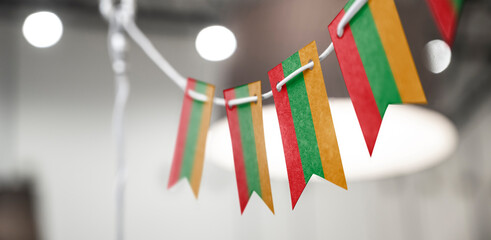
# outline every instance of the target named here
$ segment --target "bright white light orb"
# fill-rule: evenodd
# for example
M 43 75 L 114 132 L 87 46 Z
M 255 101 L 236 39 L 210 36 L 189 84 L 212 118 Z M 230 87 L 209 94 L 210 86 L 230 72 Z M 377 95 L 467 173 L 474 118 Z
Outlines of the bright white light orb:
M 451 50 L 447 43 L 441 40 L 437 39 L 429 42 L 425 45 L 426 63 L 428 70 L 436 74 L 440 73 L 446 69 L 449 65 L 451 60 Z
M 436 165 L 449 158 L 456 149 L 458 137 L 456 128 L 448 119 L 441 114 L 423 107 L 414 105 L 390 105 L 385 114 L 372 156 L 369 155 L 363 135 L 357 117 L 350 99 L 329 98 L 330 105 L 344 170 L 346 177 L 349 182 L 379 179 L 413 173 Z M 279 125 L 275 108 L 271 105 L 265 105 L 263 109 L 264 128 L 266 151 L 271 179 L 287 179 L 287 172 Z M 226 117 L 212 124 L 208 135 L 206 149 L 206 162 L 212 162 L 230 171 L 234 171 L 234 163 L 228 123 Z
M 224 60 L 228 58 L 235 52 L 237 45 L 236 39 L 234 35 L 228 28 L 221 26 L 210 26 L 203 29 L 198 33 L 195 44 L 197 51 L 201 57 L 209 61 L 220 61 Z
M 33 13 L 26 18 L 24 22 L 22 31 L 24 36 L 29 43 L 34 46 L 40 48 L 45 48 L 50 47 L 57 43 L 61 38 L 63 31 L 63 26 L 61 21 L 59 17 L 54 13 L 45 11 Z

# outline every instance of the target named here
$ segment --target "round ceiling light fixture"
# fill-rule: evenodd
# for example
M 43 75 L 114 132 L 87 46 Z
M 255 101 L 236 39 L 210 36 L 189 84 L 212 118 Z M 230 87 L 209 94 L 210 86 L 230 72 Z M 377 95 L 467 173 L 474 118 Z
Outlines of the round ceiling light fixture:
M 377 179 L 408 174 L 431 167 L 447 159 L 456 149 L 458 136 L 455 126 L 445 117 L 441 114 L 423 107 L 412 105 L 391 105 L 386 111 L 373 153 L 370 158 L 352 103 L 350 99 L 340 98 L 330 98 L 330 105 L 337 138 L 346 178 L 349 182 Z M 263 112 L 265 139 L 269 170 L 272 179 L 287 179 L 287 173 L 280 131 L 274 106 L 268 105 L 263 107 Z M 234 164 L 229 129 L 226 117 L 225 118 L 212 124 L 207 138 L 206 161 L 212 162 L 226 169 L 234 171 Z
M 451 50 L 447 43 L 441 40 L 437 39 L 429 42 L 425 45 L 426 63 L 427 68 L 433 73 L 437 74 L 443 72 L 449 65 L 451 61 Z
M 50 47 L 57 43 L 61 38 L 63 31 L 63 26 L 61 21 L 59 17 L 54 13 L 45 11 L 40 12 L 32 13 L 25 19 L 22 30 L 24 36 L 29 43 L 34 46 L 40 48 L 45 48 Z
M 236 50 L 237 44 L 235 36 L 232 31 L 225 27 L 216 25 L 214 26 L 210 26 L 203 29 L 199 32 L 196 38 L 195 46 L 197 51 L 201 57 L 209 61 L 221 61 L 226 59 L 230 57 Z

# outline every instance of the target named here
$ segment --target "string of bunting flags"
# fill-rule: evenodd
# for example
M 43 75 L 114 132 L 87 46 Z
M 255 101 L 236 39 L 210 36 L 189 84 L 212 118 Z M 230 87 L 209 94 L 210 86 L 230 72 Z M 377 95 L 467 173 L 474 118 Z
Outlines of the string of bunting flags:
M 185 92 L 184 96 L 175 148 L 168 184 L 168 189 L 184 178 L 188 180 L 195 196 L 198 197 L 203 168 L 207 134 L 213 105 L 225 106 L 231 135 L 234 162 L 241 214 L 244 211 L 251 196 L 254 192 L 261 197 L 270 210 L 274 212 L 264 136 L 262 110 L 262 100 L 273 97 L 279 123 L 287 170 L 292 205 L 293 209 L 312 176 L 316 175 L 329 181 L 342 188 L 347 189 L 347 185 L 320 62 L 335 50 L 336 55 L 370 155 L 373 151 L 385 112 L 389 104 L 401 104 L 410 103 L 423 104 L 427 102 L 399 16 L 394 0 L 350 0 L 328 26 L 332 43 L 319 57 L 315 40 L 283 61 L 268 72 L 271 91 L 262 94 L 260 81 L 224 90 L 222 98 L 214 97 L 215 86 L 195 79 L 182 77 L 159 53 L 132 20 L 122 26 L 127 33 L 168 76 Z M 444 37 L 450 45 L 453 41 L 458 13 L 462 7 L 463 0 L 427 0 Z

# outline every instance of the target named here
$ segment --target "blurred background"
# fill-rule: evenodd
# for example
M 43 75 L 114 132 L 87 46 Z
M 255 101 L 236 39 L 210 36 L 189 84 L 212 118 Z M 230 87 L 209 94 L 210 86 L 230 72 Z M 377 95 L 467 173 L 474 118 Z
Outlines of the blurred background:
M 442 73 L 432 73 L 425 64 L 425 46 L 429 41 L 441 38 L 425 0 L 395 0 L 400 16 L 428 101 L 426 108 L 443 114 L 454 124 L 458 132 L 458 144 L 451 155 L 436 165 L 415 173 L 364 181 L 350 181 L 348 192 L 326 181 L 310 183 L 292 212 L 289 188 L 286 180 L 276 179 L 271 182 L 276 213 L 272 214 L 257 196 L 253 196 L 242 217 L 240 213 L 234 172 L 205 160 L 199 200 L 195 199 L 187 183 L 183 181 L 170 190 L 166 189 L 177 130 L 183 93 L 144 54 L 137 45 L 129 41 L 127 61 L 131 90 L 126 116 L 126 154 L 128 165 L 128 177 L 125 228 L 126 239 L 477 239 L 491 239 L 491 85 L 491 2 L 487 0 L 467 0 L 463 7 L 449 65 Z M 97 0 L 0 0 L 0 240 L 39 239 L 60 240 L 115 239 L 115 218 L 114 195 L 116 164 L 111 122 L 115 90 L 107 46 L 107 24 L 100 15 Z M 219 97 L 223 89 L 259 80 L 263 80 L 263 90 L 270 90 L 266 72 L 314 39 L 320 52 L 331 43 L 327 26 L 345 4 L 345 0 L 138 0 L 137 23 L 159 50 L 181 74 L 215 84 Z M 195 47 L 196 36 L 202 28 L 216 24 L 225 26 L 233 32 L 237 41 L 237 49 L 229 59 L 216 62 L 206 60 L 200 56 Z M 56 13 L 63 25 L 61 40 L 49 48 L 35 48 L 26 39 L 22 31 L 25 18 L 38 10 Z M 333 53 L 321 64 L 329 97 L 349 97 L 336 58 Z M 211 123 L 225 116 L 224 108 L 215 107 Z M 264 104 L 273 104 L 270 98 Z

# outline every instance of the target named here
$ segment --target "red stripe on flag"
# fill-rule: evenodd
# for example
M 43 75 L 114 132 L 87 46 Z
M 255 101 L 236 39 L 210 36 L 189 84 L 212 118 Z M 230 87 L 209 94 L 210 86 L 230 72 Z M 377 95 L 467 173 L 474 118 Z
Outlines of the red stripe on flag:
M 276 89 L 277 83 L 282 80 L 284 76 L 282 64 L 280 64 L 268 72 L 268 74 L 273 94 L 281 132 L 284 151 L 287 168 L 292 204 L 292 209 L 294 208 L 298 200 L 306 185 L 306 183 L 304 175 L 298 146 L 292 114 L 289 102 L 289 99 L 286 84 L 279 93 Z
M 364 68 L 353 36 L 348 24 L 345 29 L 344 34 L 340 39 L 337 35 L 337 27 L 344 14 L 344 10 L 342 10 L 331 23 L 328 28 L 333 42 L 338 60 L 347 88 L 361 127 L 367 146 L 370 155 L 372 154 L 382 120 Z
M 236 106 L 230 108 L 226 105 L 226 110 L 230 131 L 232 143 L 234 160 L 236 176 L 241 212 L 242 214 L 249 200 L 249 191 L 246 174 L 243 152 L 241 139 L 241 135 L 239 121 L 238 111 Z M 235 99 L 235 89 L 229 89 L 224 91 L 224 97 L 227 103 L 231 99 Z
M 439 28 L 439 29 L 443 36 L 445 41 L 451 46 L 454 40 L 456 27 L 457 15 L 456 10 L 451 0 L 426 0 L 430 6 L 431 10 Z
M 179 179 L 184 152 L 185 148 L 187 133 L 192 106 L 193 99 L 187 94 L 188 90 L 194 89 L 196 84 L 194 79 L 189 78 L 186 86 L 179 124 L 178 133 L 171 170 L 168 184 L 168 188 L 172 187 Z

